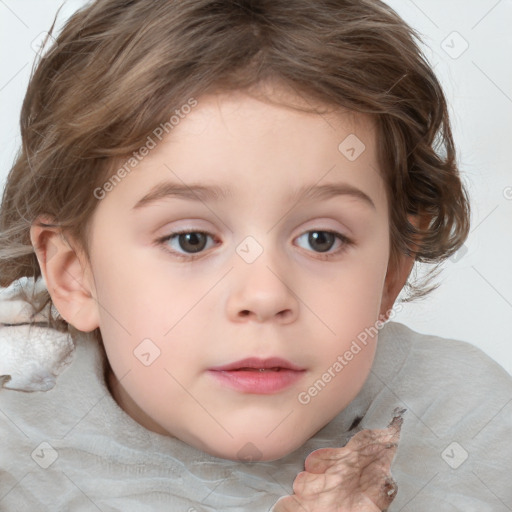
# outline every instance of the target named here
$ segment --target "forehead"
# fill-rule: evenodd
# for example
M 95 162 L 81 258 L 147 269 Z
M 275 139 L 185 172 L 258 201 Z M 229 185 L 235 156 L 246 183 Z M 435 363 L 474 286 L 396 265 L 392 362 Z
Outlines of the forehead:
M 341 106 L 327 105 L 283 86 L 271 86 L 260 83 L 257 88 L 245 91 L 235 90 L 202 95 L 197 101 L 197 105 L 190 114 L 182 116 L 178 124 L 173 127 L 166 138 L 167 141 L 177 140 L 188 135 L 207 135 L 206 131 L 210 129 L 210 135 L 218 135 L 221 130 L 214 130 L 222 127 L 222 131 L 228 128 L 226 122 L 237 128 L 243 126 L 246 131 L 250 130 L 261 137 L 269 136 L 273 137 L 280 128 L 286 128 L 285 132 L 280 131 L 279 136 L 291 139 L 293 135 L 297 137 L 314 128 L 317 133 L 331 131 L 335 139 L 344 133 L 358 133 L 368 146 L 373 146 L 376 128 L 374 119 L 369 115 L 351 110 Z M 232 131 L 231 137 L 242 133 Z
M 372 117 L 341 108 L 336 109 L 317 103 L 306 97 L 297 95 L 286 89 L 273 89 L 272 92 L 259 90 L 254 94 L 238 91 L 205 95 L 198 98 L 194 107 L 185 111 L 161 140 L 155 140 L 155 146 L 134 169 L 109 195 L 124 203 L 125 208 L 132 208 L 155 184 L 164 181 L 180 182 L 183 187 L 193 184 L 207 183 L 225 191 L 224 198 L 239 197 L 242 204 L 247 205 L 250 194 L 256 202 L 282 201 L 283 197 L 294 197 L 290 191 L 335 183 L 347 183 L 364 191 L 382 209 L 386 200 L 376 152 L 376 132 Z

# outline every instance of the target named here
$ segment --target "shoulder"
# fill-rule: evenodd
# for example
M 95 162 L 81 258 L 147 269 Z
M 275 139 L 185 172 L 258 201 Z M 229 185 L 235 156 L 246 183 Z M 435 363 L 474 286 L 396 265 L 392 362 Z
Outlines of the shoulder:
M 499 414 L 504 427 L 512 428 L 512 376 L 501 366 L 476 346 L 464 341 L 419 333 L 402 324 L 390 322 L 383 331 L 384 336 L 378 340 L 383 343 L 382 352 L 387 356 L 375 364 L 374 373 L 389 389 L 415 412 L 420 418 L 439 432 L 456 431 L 477 431 L 485 426 L 489 419 Z M 388 363 L 397 352 L 397 346 L 402 346 L 399 360 L 400 364 L 394 366 L 391 374 L 384 363 Z
M 390 510 L 399 510 L 407 505 L 417 512 L 430 511 L 434 503 L 442 510 L 475 510 L 476 505 L 481 512 L 502 511 L 504 503 L 512 504 L 512 492 L 509 475 L 512 468 L 512 444 L 508 441 L 512 427 L 512 376 L 500 365 L 478 348 L 464 341 L 419 333 L 402 324 L 390 322 L 380 331 L 378 351 L 371 377 L 381 387 L 371 408 L 372 424 L 384 421 L 383 413 L 398 407 L 406 409 L 394 470 L 400 491 Z
M 404 354 L 400 370 L 396 376 L 399 380 L 404 377 L 428 384 L 436 388 L 450 386 L 457 388 L 465 388 L 486 389 L 497 386 L 512 393 L 512 376 L 497 362 L 479 348 L 465 341 L 417 332 L 403 324 L 396 322 L 389 322 L 382 330 L 379 336 L 379 343 L 383 345 L 383 354 L 385 359 L 389 359 L 397 352 Z

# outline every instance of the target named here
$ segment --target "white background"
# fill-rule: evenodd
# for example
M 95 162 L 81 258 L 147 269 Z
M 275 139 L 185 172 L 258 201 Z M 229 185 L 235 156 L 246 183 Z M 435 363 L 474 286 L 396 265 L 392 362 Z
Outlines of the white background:
M 404 310 L 394 318 L 420 332 L 464 340 L 478 346 L 512 374 L 512 186 L 512 165 L 509 151 L 512 142 L 512 0 L 387 0 L 389 4 L 411 25 L 420 32 L 425 44 L 424 50 L 447 94 L 460 167 L 472 200 L 472 230 L 463 250 L 445 264 L 445 269 L 441 275 L 442 287 L 422 301 L 405 305 Z M 18 117 L 35 55 L 30 43 L 48 29 L 62 0 L 0 0 L 0 116 L 0 185 L 1 189 L 20 144 Z M 68 0 L 60 12 L 57 30 L 61 27 L 67 16 L 84 4 L 84 0 Z

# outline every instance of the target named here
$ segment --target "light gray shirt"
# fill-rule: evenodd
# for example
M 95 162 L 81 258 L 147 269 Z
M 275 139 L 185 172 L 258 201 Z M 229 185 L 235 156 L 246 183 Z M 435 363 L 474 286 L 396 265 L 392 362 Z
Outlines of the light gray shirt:
M 176 439 L 151 432 L 139 424 L 120 408 L 109 393 L 104 380 L 105 357 L 103 351 L 87 336 L 78 336 L 73 361 L 59 376 L 53 389 L 33 392 L 0 389 L 0 511 L 142 512 L 169 511 L 269 511 L 279 497 L 292 493 L 292 483 L 303 467 L 305 457 L 315 449 L 343 445 L 360 429 L 386 428 L 396 407 L 406 409 L 397 453 L 392 465 L 392 474 L 398 485 L 398 493 L 388 512 L 512 512 L 512 376 L 479 349 L 467 343 L 417 333 L 400 323 L 388 322 L 380 331 L 376 355 L 370 375 L 356 398 L 337 416 L 299 449 L 280 460 L 268 462 L 229 461 L 206 454 Z M 349 430 L 358 418 L 362 418 L 358 425 Z

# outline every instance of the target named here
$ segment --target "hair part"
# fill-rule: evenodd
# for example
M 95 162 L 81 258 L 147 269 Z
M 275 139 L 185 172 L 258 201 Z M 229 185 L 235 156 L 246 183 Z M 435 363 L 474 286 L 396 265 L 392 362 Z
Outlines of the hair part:
M 79 244 L 87 258 L 90 220 L 98 201 L 93 192 L 146 143 L 148 136 L 188 100 L 207 94 L 240 90 L 254 93 L 264 82 L 284 85 L 309 102 L 368 115 L 375 121 L 379 164 L 389 194 L 390 244 L 390 267 L 397 266 L 402 254 L 414 255 L 416 261 L 437 265 L 421 283 L 407 282 L 408 300 L 424 297 L 439 285 L 431 283 L 441 262 L 458 250 L 469 233 L 469 199 L 460 178 L 445 96 L 440 84 L 416 42 L 422 39 L 389 6 L 378 0 L 240 0 L 236 2 L 193 0 L 150 2 L 143 0 L 96 0 L 73 13 L 47 54 L 33 69 L 20 117 L 22 146 L 7 179 L 0 211 L 0 286 L 6 286 L 25 275 L 37 279 L 42 275 L 29 235 L 30 228 L 40 215 L 47 215 Z M 418 230 L 406 217 L 414 213 L 428 220 Z M 51 324 L 62 331 L 70 327 L 63 319 L 54 318 Z M 42 308 L 51 298 L 47 292 Z M 102 339 L 97 328 L 94 336 Z

